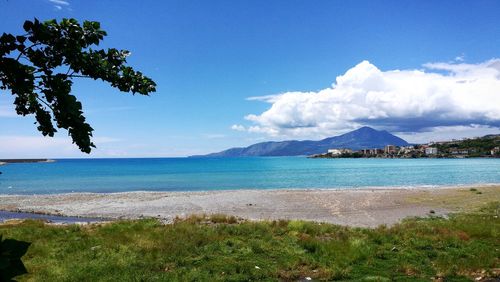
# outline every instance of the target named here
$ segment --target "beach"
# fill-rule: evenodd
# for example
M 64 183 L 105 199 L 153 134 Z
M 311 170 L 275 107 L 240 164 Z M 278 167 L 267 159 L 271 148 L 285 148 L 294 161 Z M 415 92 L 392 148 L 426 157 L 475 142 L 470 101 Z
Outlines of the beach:
M 493 201 L 500 201 L 500 185 L 475 186 L 464 187 L 416 188 L 328 189 L 266 190 L 224 190 L 200 192 L 134 192 L 112 193 L 75 193 L 44 195 L 0 195 L 0 210 L 48 214 L 55 215 L 116 219 L 134 219 L 151 217 L 159 219 L 166 223 L 170 223 L 177 217 L 185 218 L 191 215 L 210 214 L 223 214 L 249 220 L 302 220 L 332 223 L 342 225 L 360 227 L 375 227 L 381 225 L 392 225 L 407 217 L 444 216 L 452 212 L 469 211 Z
M 444 215 L 457 211 L 468 211 L 492 201 L 500 201 L 500 159 L 309 159 L 297 157 L 272 157 L 266 158 L 196 158 L 86 159 L 79 160 L 61 159 L 51 163 L 25 163 L 4 165 L 0 185 L 0 210 L 9 211 L 92 218 L 117 219 L 157 218 L 166 223 L 170 223 L 177 217 L 205 214 L 222 214 L 250 220 L 304 220 L 360 227 L 374 227 L 382 224 L 391 225 L 407 217 L 437 215 Z

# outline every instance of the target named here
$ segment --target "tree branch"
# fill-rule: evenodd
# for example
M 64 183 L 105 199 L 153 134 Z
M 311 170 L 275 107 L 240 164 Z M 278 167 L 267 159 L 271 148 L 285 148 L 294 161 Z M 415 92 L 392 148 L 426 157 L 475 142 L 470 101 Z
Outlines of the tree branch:
M 78 75 L 70 74 L 72 75 L 68 75 L 68 77 L 74 78 L 72 77 L 77 78 L 92 78 L 89 76 L 82 75 Z
M 42 94 L 45 89 L 39 86 L 35 85 L 34 84 L 34 88 L 35 88 L 42 92 Z M 33 93 L 37 99 L 40 99 L 42 98 L 39 98 L 39 94 L 35 92 Z M 44 104 L 45 104 L 52 109 L 52 108 L 49 104 L 48 105 L 46 101 L 42 100 Z
M 21 57 L 22 56 L 24 55 L 23 51 L 24 51 L 23 49 L 22 53 L 21 50 L 18 56 L 17 55 L 16 61 L 20 61 L 19 60 Z
M 69 78 L 91 78 L 93 77 L 82 75 L 76 75 L 72 74 L 68 75 L 64 74 Z M 34 76 L 35 79 L 42 78 L 42 76 Z
M 16 59 L 16 62 L 17 60 L 18 62 L 22 55 L 26 55 L 25 54 L 24 52 L 29 49 L 38 45 L 41 45 L 41 43 L 37 42 L 38 43 L 33 43 L 33 44 L 27 47 L 26 47 L 21 51 L 20 52 L 20 53 Z
M 50 109 L 53 111 L 54 111 L 53 107 L 44 100 L 39 97 L 36 93 L 34 93 L 37 100 L 41 102 L 45 105 Z

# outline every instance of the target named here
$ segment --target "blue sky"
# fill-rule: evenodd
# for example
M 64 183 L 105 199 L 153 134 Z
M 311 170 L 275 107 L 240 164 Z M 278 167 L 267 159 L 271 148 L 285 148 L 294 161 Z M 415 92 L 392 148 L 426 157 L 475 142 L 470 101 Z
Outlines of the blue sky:
M 301 139 L 317 139 L 346 132 L 362 125 L 391 130 L 409 141 L 418 142 L 499 133 L 500 112 L 500 88 L 494 89 L 500 79 L 500 65 L 495 59 L 500 57 L 500 1 L 173 1 L 123 1 L 25 0 L 21 1 L 1 1 L 0 6 L 0 31 L 21 34 L 24 20 L 36 17 L 41 20 L 67 18 L 99 21 L 108 34 L 100 48 L 115 47 L 130 50 L 129 64 L 157 81 L 157 92 L 149 97 L 135 96 L 120 92 L 101 82 L 82 80 L 75 82 L 73 91 L 82 102 L 89 121 L 93 127 L 97 150 L 90 156 L 78 152 L 62 129 L 54 139 L 42 138 L 35 128 L 32 118 L 15 117 L 10 110 L 12 99 L 8 93 L 0 92 L 0 157 L 98 157 L 181 156 L 212 152 L 235 146 L 243 146 L 266 140 Z M 388 107 L 387 98 L 398 107 L 400 99 L 416 106 L 402 109 Z M 469 88 L 448 85 L 451 78 L 469 82 Z M 481 89 L 479 94 L 466 94 L 466 89 Z M 408 126 L 410 120 L 419 126 Z M 475 81 L 488 81 L 478 85 Z

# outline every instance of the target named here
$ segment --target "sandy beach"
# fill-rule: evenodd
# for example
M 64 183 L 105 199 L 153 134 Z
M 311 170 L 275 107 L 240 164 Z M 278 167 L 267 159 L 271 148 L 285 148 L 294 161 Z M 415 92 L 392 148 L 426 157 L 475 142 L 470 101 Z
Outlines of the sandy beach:
M 0 210 L 41 213 L 56 215 L 105 218 L 114 219 L 132 219 L 148 217 L 159 218 L 168 223 L 176 217 L 184 217 L 195 214 L 221 214 L 232 215 L 251 220 L 295 219 L 334 223 L 342 225 L 365 227 L 375 227 L 382 224 L 391 225 L 406 217 L 436 215 L 445 215 L 451 212 L 474 209 L 488 202 L 500 200 L 500 186 L 492 185 L 488 186 L 430 188 L 406 189 L 402 188 L 380 189 L 336 190 L 244 190 L 197 192 L 136 192 L 114 193 L 79 193 L 48 195 L 0 195 Z

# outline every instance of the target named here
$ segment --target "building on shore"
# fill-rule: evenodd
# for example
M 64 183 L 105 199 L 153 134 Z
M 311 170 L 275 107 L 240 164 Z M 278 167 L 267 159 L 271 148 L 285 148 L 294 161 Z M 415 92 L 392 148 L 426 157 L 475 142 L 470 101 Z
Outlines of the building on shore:
M 495 147 L 490 151 L 491 155 L 495 156 L 496 155 L 500 155 L 500 147 Z
M 363 149 L 359 151 L 362 155 L 369 156 L 377 156 L 379 154 L 383 154 L 384 151 L 380 149 Z
M 336 156 L 344 154 L 350 154 L 354 152 L 350 149 L 345 148 L 341 148 L 339 149 L 328 149 L 328 154 L 335 156 Z
M 456 155 L 466 155 L 470 152 L 466 149 L 453 149 L 449 151 L 451 155 L 455 156 Z
M 399 148 L 398 155 L 401 155 L 410 154 L 415 151 L 415 150 L 414 146 L 403 146 Z
M 397 151 L 397 147 L 394 145 L 386 145 L 384 148 L 384 153 L 387 154 L 395 154 Z
M 428 155 L 437 155 L 438 151 L 438 149 L 434 147 L 429 147 L 425 148 L 425 154 Z

